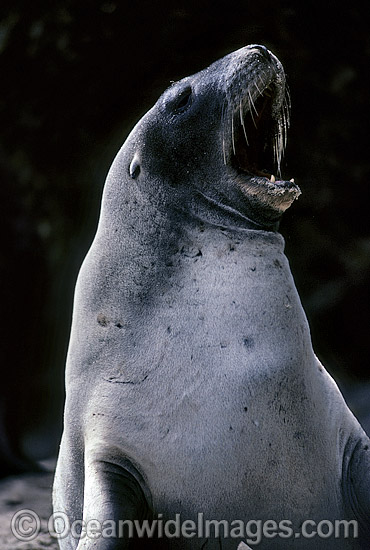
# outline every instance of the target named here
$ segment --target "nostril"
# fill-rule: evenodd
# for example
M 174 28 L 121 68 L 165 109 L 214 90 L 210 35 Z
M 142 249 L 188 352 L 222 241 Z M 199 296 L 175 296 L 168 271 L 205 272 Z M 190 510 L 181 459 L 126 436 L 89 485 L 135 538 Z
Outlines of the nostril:
M 253 45 L 252 44 L 251 49 L 256 50 L 268 61 L 270 62 L 271 60 L 271 56 L 270 52 L 265 46 L 261 45 Z

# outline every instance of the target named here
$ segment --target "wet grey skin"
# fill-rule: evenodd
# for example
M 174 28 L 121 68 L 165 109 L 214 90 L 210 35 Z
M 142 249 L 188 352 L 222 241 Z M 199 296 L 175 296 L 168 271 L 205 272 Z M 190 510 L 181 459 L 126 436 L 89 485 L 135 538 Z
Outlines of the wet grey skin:
M 161 518 L 197 521 L 200 512 L 206 520 L 291 521 L 293 536 L 263 537 L 257 549 L 368 549 L 370 501 L 370 441 L 345 403 L 337 387 L 313 352 L 308 324 L 284 252 L 284 240 L 277 230 L 281 215 L 301 193 L 297 185 L 281 176 L 281 165 L 289 122 L 289 101 L 282 64 L 264 46 L 252 45 L 231 53 L 204 70 L 171 85 L 134 128 L 114 160 L 106 181 L 97 233 L 78 276 L 66 373 L 66 398 L 64 428 L 54 486 L 54 511 L 66 513 L 71 524 L 76 520 L 110 521 Z M 68 537 L 60 539 L 61 550 L 106 550 L 136 548 L 235 550 L 246 537 L 180 537 L 132 541 L 129 530 L 121 537 Z M 359 538 L 298 538 L 293 535 L 306 520 L 357 520 Z

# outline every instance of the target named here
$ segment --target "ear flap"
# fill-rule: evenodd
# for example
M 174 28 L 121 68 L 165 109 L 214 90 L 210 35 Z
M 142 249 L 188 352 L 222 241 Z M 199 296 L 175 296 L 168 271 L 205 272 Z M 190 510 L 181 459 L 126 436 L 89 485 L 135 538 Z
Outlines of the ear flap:
M 132 179 L 136 179 L 140 173 L 140 163 L 137 154 L 135 154 L 132 160 L 129 168 L 129 172 L 130 176 Z

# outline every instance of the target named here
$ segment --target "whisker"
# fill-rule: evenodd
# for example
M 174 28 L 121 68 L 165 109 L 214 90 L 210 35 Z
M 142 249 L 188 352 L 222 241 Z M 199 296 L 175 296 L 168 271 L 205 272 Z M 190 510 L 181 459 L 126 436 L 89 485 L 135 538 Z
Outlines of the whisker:
M 224 100 L 222 105 L 221 116 L 222 137 L 222 142 L 223 160 L 225 167 L 227 163 L 226 160 L 225 140 L 225 100 Z
M 263 95 L 263 91 L 262 93 L 256 82 L 254 82 L 254 85 L 258 92 L 261 97 Z
M 248 92 L 250 103 L 252 107 L 255 112 L 255 113 L 258 117 L 258 113 L 255 107 L 251 94 L 249 89 L 248 88 Z
M 236 152 L 234 136 L 234 114 L 232 111 L 231 116 L 231 124 L 232 140 L 232 144 L 234 156 L 236 156 Z
M 258 113 L 255 108 L 251 95 L 249 90 L 248 89 L 249 103 L 249 111 L 254 125 L 257 130 L 257 126 L 253 115 L 252 109 L 254 110 L 258 117 Z
M 242 103 L 241 98 L 239 104 L 240 121 L 242 126 L 245 139 L 248 146 L 249 146 L 249 144 L 246 131 L 245 125 L 242 108 Z
M 291 99 L 289 87 L 286 84 L 285 89 L 285 100 L 288 111 L 290 111 L 291 105 Z
M 261 75 L 259 73 L 258 77 L 261 83 L 263 90 L 265 87 L 265 81 L 263 80 Z M 264 77 L 266 73 L 264 72 L 266 71 L 263 71 Z

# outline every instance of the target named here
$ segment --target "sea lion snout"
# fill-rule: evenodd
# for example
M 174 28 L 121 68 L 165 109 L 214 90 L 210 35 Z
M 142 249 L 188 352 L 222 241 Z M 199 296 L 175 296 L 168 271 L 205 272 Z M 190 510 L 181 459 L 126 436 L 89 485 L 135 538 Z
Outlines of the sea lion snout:
M 284 178 L 282 163 L 287 143 L 288 130 L 290 125 L 290 98 L 283 66 L 277 57 L 264 46 L 252 45 L 239 50 L 230 56 L 224 78 L 225 84 L 225 104 L 223 118 L 223 149 L 224 163 L 233 169 L 236 184 L 251 204 L 251 208 L 271 218 L 280 216 L 302 192 L 292 178 Z

